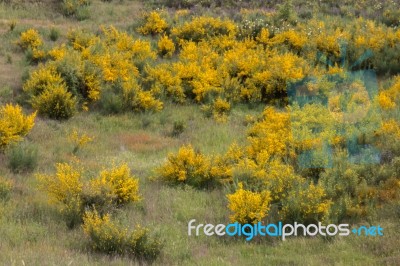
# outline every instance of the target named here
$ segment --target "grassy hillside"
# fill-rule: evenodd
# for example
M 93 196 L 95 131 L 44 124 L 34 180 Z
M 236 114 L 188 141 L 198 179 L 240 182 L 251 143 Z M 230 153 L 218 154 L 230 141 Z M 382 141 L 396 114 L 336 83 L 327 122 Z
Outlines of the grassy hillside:
M 400 216 L 400 95 L 400 38 L 398 4 L 394 1 L 329 1 L 288 1 L 280 5 L 275 1 L 206 1 L 120 1 L 0 1 L 0 105 L 22 106 L 24 115 L 37 113 L 30 132 L 7 142 L 5 136 L 23 123 L 16 110 L 11 117 L 0 116 L 0 265 L 142 265 L 396 265 L 400 264 L 399 220 Z M 248 222 L 261 222 L 348 223 L 353 226 L 380 225 L 384 230 L 384 236 L 289 237 L 286 241 L 270 237 L 258 237 L 248 242 L 242 237 L 187 236 L 188 222 L 193 218 L 199 223 L 226 224 L 237 219 L 227 195 L 237 193 L 239 182 L 243 183 L 246 191 L 255 195 L 269 195 L 268 210 L 259 220 L 245 216 Z M 308 109 L 297 108 L 287 89 L 300 80 L 305 81 L 301 88 L 310 96 L 328 97 L 326 110 L 317 103 Z M 109 247 L 83 229 L 89 222 L 84 215 L 95 210 L 99 212 L 100 221 L 109 215 L 113 224 L 98 234 L 116 246 Z M 313 162 L 332 160 L 333 166 L 301 167 L 301 153 L 321 148 L 325 140 L 331 147 L 332 155 L 311 154 Z M 112 181 L 101 180 L 101 172 L 125 164 L 130 168 L 121 190 L 112 188 Z M 354 163 L 358 154 L 350 156 L 353 139 L 369 151 L 372 146 L 379 150 L 379 162 Z M 122 229 L 135 230 L 137 224 L 149 229 L 148 238 L 141 247 Z M 75 184 L 71 173 L 56 175 L 58 163 L 64 163 L 79 171 L 84 168 Z M 370 90 L 356 73 L 364 72 L 376 74 L 377 88 Z M 147 256 L 153 239 L 160 242 L 155 256 Z M 354 95 L 346 106 L 340 103 L 346 90 Z M 139 193 L 128 188 L 129 182 L 138 179 Z M 39 176 L 50 176 L 48 184 Z M 51 183 L 63 178 L 66 183 Z M 57 191 L 59 198 L 51 200 Z M 340 124 L 347 133 L 339 131 Z M 111 179 L 119 175 L 111 172 Z

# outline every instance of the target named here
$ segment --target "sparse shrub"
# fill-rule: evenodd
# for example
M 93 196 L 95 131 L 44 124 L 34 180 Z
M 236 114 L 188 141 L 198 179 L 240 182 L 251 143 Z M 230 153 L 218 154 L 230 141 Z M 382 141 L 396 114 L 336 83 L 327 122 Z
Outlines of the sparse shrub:
M 226 122 L 230 111 L 231 107 L 230 103 L 224 99 L 223 99 L 219 97 L 210 105 L 205 105 L 202 107 L 202 111 L 205 112 L 206 116 L 208 117 L 212 116 L 216 121 L 221 122 Z
M 18 173 L 28 171 L 32 171 L 36 168 L 38 161 L 38 151 L 37 147 L 31 144 L 25 142 L 25 143 L 16 144 L 8 149 L 6 154 L 8 159 L 8 166 L 14 173 Z
M 85 233 L 89 239 L 90 247 L 95 251 L 113 255 L 124 255 L 138 258 L 139 259 L 145 259 L 151 261 L 157 258 L 161 250 L 162 245 L 159 239 L 150 235 L 149 229 L 138 226 L 133 230 L 131 231 L 119 225 L 112 221 L 110 215 L 107 214 L 101 217 L 95 210 L 90 212 L 85 212 L 83 219 L 83 224 L 82 226 Z
M 58 29 L 53 27 L 50 30 L 49 36 L 51 41 L 53 41 L 54 42 L 58 40 L 60 33 Z
M 13 183 L 9 180 L 6 179 L 2 177 L 0 177 L 0 200 L 5 201 L 9 200 L 9 198 L 10 198 L 13 186 Z
M 25 51 L 25 57 L 27 62 L 31 64 L 37 64 L 37 63 L 45 61 L 47 56 L 45 51 L 39 48 L 34 48 L 28 47 Z
M 8 87 L 7 85 L 0 88 L 0 105 L 3 106 L 7 104 L 5 103 L 12 102 L 14 97 L 14 93 L 13 89 L 9 86 Z
M 88 7 L 86 6 L 82 6 L 78 8 L 75 15 L 77 20 L 80 21 L 86 20 L 90 18 L 90 11 Z
M 47 175 L 41 174 L 36 176 L 40 182 L 41 189 L 47 193 L 50 203 L 59 206 L 61 212 L 64 216 L 69 227 L 73 227 L 81 222 L 84 208 L 84 202 L 82 202 L 82 194 L 84 186 L 82 180 L 83 179 L 82 170 L 66 163 L 60 163 L 56 165 L 56 175 Z
M 62 3 L 62 10 L 64 15 L 69 16 L 73 16 L 75 15 L 78 19 L 78 15 L 80 11 L 81 13 L 83 9 L 88 9 L 86 8 L 90 5 L 90 1 L 88 0 L 63 0 Z
M 271 198 L 268 191 L 257 192 L 253 192 L 248 190 L 243 189 L 243 184 L 239 182 L 238 188 L 235 193 L 227 195 L 228 201 L 229 202 L 228 207 L 232 213 L 230 217 L 231 222 L 237 222 L 243 224 L 257 223 L 261 221 L 265 218 L 268 213 L 270 206 L 269 206 Z
M 5 149 L 5 147 L 11 144 L 21 141 L 30 131 L 34 125 L 34 120 L 36 116 L 36 112 L 26 117 L 23 113 L 22 108 L 18 105 L 5 104 L 7 105 L 0 107 L 0 151 Z
M 11 20 L 9 23 L 9 30 L 10 32 L 14 31 L 15 28 L 17 24 L 16 20 Z
M 186 123 L 183 121 L 174 121 L 172 130 L 171 135 L 174 137 L 178 137 L 185 131 L 186 127 Z
M 297 15 L 294 9 L 293 1 L 291 0 L 285 0 L 285 2 L 279 6 L 278 14 L 278 18 L 292 23 L 296 20 L 297 16 Z
M 69 140 L 74 146 L 72 153 L 75 154 L 82 148 L 94 140 L 93 137 L 91 137 L 84 133 L 80 135 L 76 129 L 74 129 L 69 136 Z
M 11 54 L 7 54 L 6 56 L 6 60 L 7 64 L 12 64 L 13 62 L 13 60 Z

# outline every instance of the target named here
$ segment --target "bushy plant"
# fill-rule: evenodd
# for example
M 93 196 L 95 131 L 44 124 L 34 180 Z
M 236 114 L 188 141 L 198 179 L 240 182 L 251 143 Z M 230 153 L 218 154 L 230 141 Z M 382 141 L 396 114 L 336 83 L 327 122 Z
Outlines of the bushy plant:
M 33 108 L 38 110 L 39 114 L 46 116 L 52 119 L 62 120 L 67 119 L 71 117 L 76 113 L 77 100 L 67 89 L 64 82 L 60 84 L 48 86 L 44 92 L 37 96 L 32 97 L 31 102 Z
M 282 208 L 279 213 L 282 220 L 288 222 L 300 222 L 306 224 L 315 224 L 319 222 L 327 221 L 332 201 L 328 198 L 324 189 L 321 185 L 317 185 L 304 183 L 304 184 L 296 186 L 291 192 L 288 197 L 282 200 Z
M 141 200 L 139 193 L 139 180 L 130 174 L 130 170 L 127 164 L 123 164 L 119 166 L 114 166 L 109 170 L 103 170 L 98 177 L 92 180 L 90 184 L 91 190 L 95 193 L 102 193 L 103 197 L 118 205 L 122 205 L 126 204 L 130 202 L 136 202 Z
M 87 9 L 90 4 L 90 1 L 88 0 L 63 0 L 61 5 L 62 9 L 64 15 L 69 16 L 79 16 L 80 12 L 84 12 L 84 10 L 88 10 Z
M 269 206 L 271 199 L 269 191 L 255 192 L 250 191 L 243 189 L 243 184 L 239 182 L 238 188 L 235 193 L 227 195 L 228 201 L 228 207 L 232 213 L 230 217 L 231 222 L 237 222 L 242 224 L 255 223 L 261 222 L 263 218 L 265 218 L 268 213 L 270 206 Z
M 195 17 L 190 21 L 186 22 L 181 26 L 176 27 L 171 29 L 171 34 L 179 39 L 184 40 L 198 42 L 206 39 L 211 37 L 223 35 L 232 36 L 236 35 L 236 26 L 232 21 L 228 20 L 222 20 L 218 18 L 209 17 L 205 16 L 198 16 L 200 17 Z
M 33 49 L 33 50 L 38 48 L 43 45 L 43 42 L 38 31 L 34 29 L 31 28 L 24 32 L 22 32 L 19 41 L 16 43 L 24 50 L 25 50 L 29 48 Z
M 187 145 L 180 148 L 177 154 L 169 154 L 167 163 L 157 169 L 157 173 L 160 179 L 168 183 L 177 184 L 187 184 L 196 187 L 200 188 L 211 187 L 217 184 L 217 180 L 212 179 L 209 173 L 210 167 L 210 162 L 207 157 L 200 153 L 194 150 L 191 145 Z
M 21 144 L 16 144 L 11 147 L 7 150 L 6 154 L 8 161 L 8 166 L 14 173 L 18 173 L 28 171 L 32 171 L 36 168 L 38 161 L 38 151 L 37 147 L 31 144 L 27 143 L 19 143 Z
M 152 34 L 150 35 L 158 34 L 163 32 L 167 29 L 168 25 L 166 21 L 162 17 L 160 13 L 160 12 L 153 11 L 146 14 L 145 15 L 145 21 L 144 25 L 138 28 L 138 32 L 144 35 L 147 35 Z
M 172 130 L 171 135 L 174 137 L 178 137 L 185 131 L 186 127 L 187 127 L 185 122 L 183 121 L 174 121 Z
M 36 112 L 28 116 L 23 114 L 22 109 L 19 105 L 6 104 L 0 108 L 0 151 L 5 149 L 5 147 L 11 144 L 21 141 L 30 131 L 34 125 L 34 121 L 36 116 Z
M 135 257 L 140 259 L 153 260 L 157 258 L 161 251 L 162 245 L 159 239 L 150 235 L 149 229 L 138 226 L 133 230 L 131 231 L 115 223 L 108 214 L 101 216 L 95 211 L 91 211 L 89 212 L 85 212 L 83 219 L 83 224 L 82 226 L 85 233 L 89 239 L 90 247 L 95 251 L 102 252 L 108 254 L 115 255 L 117 254 Z
M 130 175 L 130 170 L 126 164 L 115 166 L 109 170 L 104 170 L 97 176 L 89 176 L 82 167 L 66 163 L 60 163 L 56 165 L 56 175 L 37 174 L 37 177 L 40 182 L 40 188 L 47 193 L 51 204 L 58 206 L 61 213 L 64 217 L 68 226 L 73 227 L 82 222 L 83 215 L 86 210 L 91 210 L 95 209 L 104 214 L 112 212 L 116 208 L 121 207 L 131 202 L 136 202 L 141 200 L 138 189 L 138 179 Z

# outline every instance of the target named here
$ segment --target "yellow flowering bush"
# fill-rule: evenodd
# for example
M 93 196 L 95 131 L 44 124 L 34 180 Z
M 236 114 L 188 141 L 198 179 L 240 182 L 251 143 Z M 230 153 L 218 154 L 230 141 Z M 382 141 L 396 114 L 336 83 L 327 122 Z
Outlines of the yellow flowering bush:
M 45 191 L 49 197 L 50 203 L 59 206 L 60 212 L 65 216 L 68 227 L 72 227 L 82 222 L 82 218 L 85 210 L 90 209 L 94 209 L 99 210 L 102 214 L 110 212 L 116 207 L 120 207 L 131 202 L 136 202 L 140 200 L 138 179 L 130 175 L 130 169 L 125 163 L 107 170 L 103 170 L 97 177 L 88 177 L 84 168 L 76 164 L 60 163 L 56 165 L 56 171 L 55 175 L 38 174 L 37 177 L 40 182 L 40 186 L 41 190 Z
M 270 206 L 270 201 L 271 199 L 269 191 L 263 191 L 259 193 L 250 191 L 243 189 L 242 183 L 238 183 L 238 188 L 235 193 L 227 195 L 228 201 L 228 207 L 232 213 L 230 217 L 231 222 L 237 222 L 242 224 L 257 223 L 267 216 Z
M 61 84 L 63 81 L 60 74 L 58 74 L 54 65 L 40 65 L 36 70 L 31 73 L 29 79 L 25 82 L 23 86 L 23 90 L 30 95 L 36 96 L 47 90 L 48 87 L 54 84 Z
M 288 112 L 277 112 L 274 108 L 268 107 L 264 111 L 262 120 L 251 127 L 248 133 L 248 140 L 249 144 L 247 148 L 249 156 L 260 164 L 263 164 L 269 161 L 272 157 L 285 158 L 292 158 L 295 156 L 294 151 L 293 138 L 290 125 L 290 117 Z
M 229 102 L 224 99 L 222 99 L 219 97 L 210 105 L 205 105 L 201 108 L 206 114 L 208 116 L 213 116 L 214 119 L 219 122 L 226 122 L 227 120 L 227 116 L 229 113 L 231 106 Z
M 50 118 L 60 120 L 67 119 L 71 117 L 75 114 L 76 110 L 76 106 L 77 102 L 75 97 L 68 91 L 64 83 L 47 86 L 49 87 L 44 91 L 39 95 L 32 97 L 31 102 L 33 108 L 38 110 L 39 114 L 47 116 Z
M 164 32 L 168 27 L 168 26 L 167 22 L 163 19 L 160 13 L 155 11 L 153 11 L 145 15 L 145 21 L 144 25 L 138 28 L 138 32 L 144 35 L 147 35 L 152 34 L 152 35 Z
M 212 179 L 209 173 L 210 169 L 210 162 L 207 157 L 200 153 L 195 151 L 191 145 L 187 145 L 180 148 L 177 154 L 169 154 L 168 156 L 167 163 L 156 170 L 160 177 L 160 179 L 166 182 L 176 184 L 187 184 L 192 186 L 201 188 L 214 186 L 217 181 Z
M 198 16 L 200 17 L 195 17 L 190 21 L 186 22 L 182 25 L 176 27 L 171 30 L 172 35 L 176 36 L 178 39 L 185 40 L 191 40 L 195 42 L 211 37 L 222 35 L 233 36 L 236 34 L 237 30 L 235 25 L 232 21 L 228 20 L 222 20 L 218 18 L 209 17 L 205 16 Z
M 400 102 L 400 76 L 396 76 L 391 87 L 389 89 L 381 91 L 378 98 L 380 106 L 385 110 L 392 110 L 396 108 L 396 106 L 399 106 Z
M 282 201 L 282 208 L 280 211 L 280 215 L 284 221 L 294 221 L 303 223 L 308 224 L 313 223 L 322 222 L 327 220 L 329 215 L 330 207 L 332 203 L 327 197 L 324 188 L 320 185 L 316 185 L 312 184 L 304 184 L 299 186 L 292 190 L 288 197 Z
M 40 182 L 40 188 L 47 193 L 50 203 L 60 207 L 59 208 L 60 212 L 66 217 L 66 222 L 69 227 L 73 227 L 81 221 L 81 217 L 84 207 L 84 203 L 82 199 L 83 187 L 83 180 L 82 170 L 72 165 L 65 163 L 60 163 L 56 165 L 56 175 L 50 175 L 40 174 L 36 176 Z
M 82 227 L 85 234 L 89 239 L 90 246 L 93 250 L 113 255 L 125 255 L 134 257 L 141 259 L 154 260 L 160 253 L 162 245 L 158 238 L 150 236 L 149 229 L 138 226 L 132 231 L 128 231 L 128 229 L 121 226 L 112 221 L 109 213 L 101 217 L 96 210 L 92 211 L 86 211 L 83 217 L 83 223 Z
M 141 198 L 139 194 L 139 180 L 130 174 L 130 170 L 127 164 L 123 164 L 119 166 L 114 166 L 109 170 L 103 170 L 98 177 L 92 180 L 90 184 L 91 190 L 95 193 L 103 193 L 103 197 L 108 198 L 113 202 L 119 205 L 125 204 L 129 202 L 135 202 L 140 200 Z
M 34 49 L 36 49 L 43 45 L 43 42 L 38 31 L 34 29 L 31 28 L 24 32 L 22 32 L 19 41 L 16 43 L 24 50 L 25 50 L 29 48 Z
M 62 10 L 65 15 L 68 16 L 78 15 L 81 10 L 89 5 L 90 5 L 90 0 L 63 0 L 62 3 Z
M 6 105 L 0 107 L 0 151 L 4 150 L 6 146 L 21 141 L 31 130 L 34 125 L 34 121 L 36 116 L 36 112 L 28 116 L 23 114 L 22 109 L 19 105 L 6 104 Z

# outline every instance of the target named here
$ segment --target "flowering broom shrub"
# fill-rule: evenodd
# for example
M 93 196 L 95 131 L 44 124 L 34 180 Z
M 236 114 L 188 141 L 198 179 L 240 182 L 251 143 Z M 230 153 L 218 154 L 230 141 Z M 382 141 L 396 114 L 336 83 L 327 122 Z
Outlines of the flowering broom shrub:
M 19 105 L 6 104 L 5 106 L 0 107 L 0 151 L 4 150 L 8 145 L 21 141 L 30 131 L 34 125 L 34 120 L 36 116 L 36 112 L 28 116 L 23 114 L 22 109 Z
M 207 17 L 205 16 L 198 17 L 194 17 L 191 21 L 186 22 L 181 26 L 176 27 L 171 30 L 172 35 L 176 36 L 178 39 L 185 40 L 191 40 L 197 42 L 210 37 L 222 35 L 234 36 L 236 33 L 236 26 L 232 21 L 228 20 L 222 20 L 218 18 Z
M 227 195 L 228 201 L 228 207 L 232 213 L 230 217 L 231 222 L 237 222 L 242 224 L 255 223 L 253 224 L 260 222 L 268 213 L 270 207 L 269 204 L 271 199 L 269 191 L 263 191 L 259 193 L 250 191 L 243 189 L 243 184 L 239 182 L 238 188 L 235 193 Z
M 160 179 L 166 182 L 174 184 L 187 184 L 196 187 L 203 188 L 213 186 L 216 184 L 216 180 L 212 179 L 209 173 L 210 167 L 210 162 L 207 157 L 200 153 L 195 151 L 191 145 L 187 145 L 180 148 L 176 155 L 172 154 L 168 155 L 167 163 L 157 169 L 157 173 L 160 175 Z
M 130 170 L 126 164 L 115 166 L 109 170 L 102 171 L 98 177 L 88 177 L 83 168 L 67 163 L 60 163 L 56 165 L 56 174 L 52 175 L 38 174 L 37 177 L 40 182 L 40 188 L 48 194 L 50 203 L 59 206 L 59 210 L 64 216 L 69 227 L 73 227 L 82 222 L 82 218 L 85 210 L 90 209 L 95 209 L 103 213 L 111 212 L 115 208 L 120 207 L 131 202 L 136 202 L 140 200 L 138 179 L 130 175 Z
M 24 50 L 25 50 L 29 48 L 34 49 L 36 49 L 43 45 L 43 42 L 37 30 L 31 28 L 26 31 L 21 33 L 19 41 L 16 43 Z
M 128 229 L 121 226 L 112 221 L 109 213 L 101 217 L 96 210 L 84 212 L 83 220 L 83 224 L 82 226 L 85 234 L 89 239 L 90 247 L 95 251 L 113 255 L 123 255 L 135 257 L 141 259 L 154 260 L 161 252 L 162 245 L 159 239 L 150 235 L 149 229 L 138 226 L 133 231 L 128 231 Z
M 44 92 L 39 95 L 32 97 L 31 102 L 33 108 L 38 110 L 39 114 L 46 116 L 52 119 L 62 120 L 67 119 L 73 116 L 76 112 L 76 106 L 77 102 L 75 97 L 68 91 L 64 83 L 60 83 L 62 84 L 48 86 Z
M 90 184 L 92 191 L 98 192 L 107 191 L 106 195 L 103 195 L 107 198 L 110 198 L 110 200 L 118 205 L 123 205 L 130 202 L 135 202 L 141 200 L 141 198 L 139 195 L 139 181 L 134 177 L 130 175 L 130 170 L 127 164 L 123 164 L 119 166 L 114 166 L 109 170 L 103 170 L 97 178 L 92 180 Z
M 325 191 L 323 187 L 319 185 L 309 184 L 305 184 L 297 186 L 292 190 L 288 197 L 282 200 L 282 208 L 279 213 L 282 220 L 285 221 L 292 222 L 294 221 L 306 224 L 328 221 L 329 213 L 332 202 L 327 196 Z
M 144 35 L 147 35 L 152 34 L 150 35 L 158 34 L 163 32 L 168 28 L 168 24 L 167 23 L 162 17 L 160 13 L 155 11 L 153 11 L 145 15 L 145 21 L 144 25 L 138 28 L 138 32 Z

